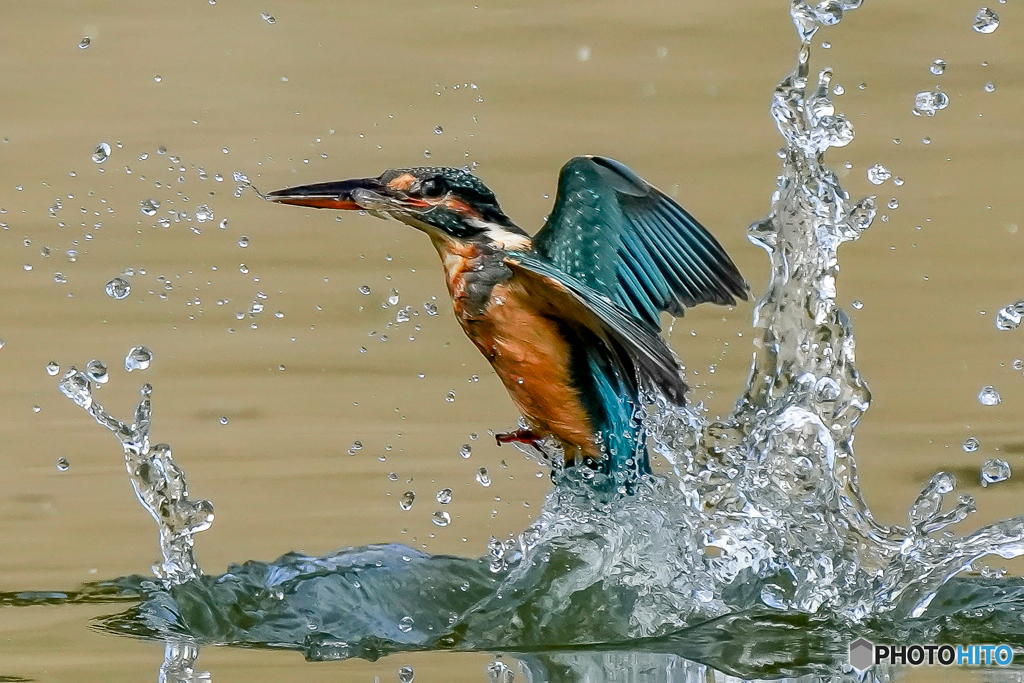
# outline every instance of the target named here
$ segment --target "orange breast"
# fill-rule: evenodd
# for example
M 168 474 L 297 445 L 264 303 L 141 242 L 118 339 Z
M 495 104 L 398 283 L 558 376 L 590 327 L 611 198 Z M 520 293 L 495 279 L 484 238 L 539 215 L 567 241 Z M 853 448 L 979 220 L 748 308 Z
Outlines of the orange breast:
M 465 276 L 480 264 L 481 252 L 474 244 L 435 239 L 435 246 L 442 258 L 456 315 L 466 334 L 489 361 L 513 400 L 534 431 L 557 438 L 562 444 L 569 460 L 579 454 L 600 459 L 600 450 L 594 441 L 594 427 L 569 376 L 570 352 L 569 344 L 558 324 L 550 317 L 555 313 L 544 297 L 544 292 L 535 292 L 511 279 L 495 285 L 483 310 L 467 304 Z
M 559 326 L 552 320 L 537 313 L 543 302 L 533 302 L 527 293 L 513 282 L 497 285 L 492 292 L 491 302 L 483 315 L 472 319 L 460 318 L 466 333 L 489 361 L 523 415 L 537 432 L 554 436 L 562 442 L 568 458 L 574 457 L 577 451 L 597 459 L 601 455 L 593 440 L 594 429 L 569 376 L 570 348 Z

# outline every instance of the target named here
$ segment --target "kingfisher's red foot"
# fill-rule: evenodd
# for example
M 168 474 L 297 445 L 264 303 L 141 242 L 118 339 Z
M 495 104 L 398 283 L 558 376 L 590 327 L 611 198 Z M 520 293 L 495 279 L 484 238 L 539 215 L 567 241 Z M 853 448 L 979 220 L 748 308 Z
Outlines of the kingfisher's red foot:
M 513 443 L 524 443 L 529 444 L 539 449 L 542 441 L 542 437 L 531 430 L 525 429 L 521 429 L 514 432 L 495 434 L 495 440 L 498 445 Z

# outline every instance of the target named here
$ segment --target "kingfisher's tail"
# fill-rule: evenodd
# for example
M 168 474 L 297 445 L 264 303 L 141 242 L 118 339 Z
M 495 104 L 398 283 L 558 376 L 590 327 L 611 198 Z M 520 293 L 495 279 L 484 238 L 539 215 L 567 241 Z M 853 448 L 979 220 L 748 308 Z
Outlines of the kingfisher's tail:
M 640 477 L 651 472 L 644 431 L 638 414 L 640 403 L 636 381 L 623 377 L 605 349 L 599 346 L 587 348 L 587 363 L 594 381 L 592 402 L 597 436 L 606 455 L 599 469 L 609 476 L 616 486 L 623 485 L 629 490 Z

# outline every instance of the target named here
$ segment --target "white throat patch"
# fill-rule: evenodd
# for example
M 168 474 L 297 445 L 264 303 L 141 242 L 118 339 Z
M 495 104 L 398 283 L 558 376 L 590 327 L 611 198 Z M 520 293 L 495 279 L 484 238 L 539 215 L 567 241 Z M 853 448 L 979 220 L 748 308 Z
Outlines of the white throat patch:
M 471 226 L 485 230 L 486 237 L 496 244 L 503 250 L 510 250 L 525 251 L 532 248 L 532 242 L 531 237 L 510 231 L 498 224 L 474 218 L 467 221 Z

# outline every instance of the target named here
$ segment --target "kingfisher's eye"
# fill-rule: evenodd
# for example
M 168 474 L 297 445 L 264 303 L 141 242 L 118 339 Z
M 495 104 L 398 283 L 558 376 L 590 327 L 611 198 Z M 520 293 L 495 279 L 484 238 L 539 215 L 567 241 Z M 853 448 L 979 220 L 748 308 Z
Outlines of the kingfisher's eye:
M 420 188 L 421 195 L 425 197 L 439 197 L 447 191 L 447 185 L 441 178 L 429 178 L 421 183 Z

